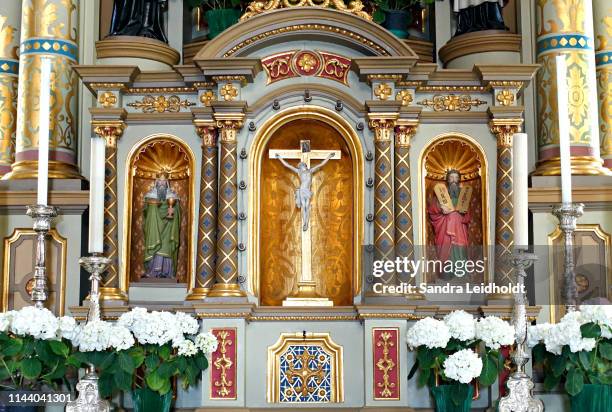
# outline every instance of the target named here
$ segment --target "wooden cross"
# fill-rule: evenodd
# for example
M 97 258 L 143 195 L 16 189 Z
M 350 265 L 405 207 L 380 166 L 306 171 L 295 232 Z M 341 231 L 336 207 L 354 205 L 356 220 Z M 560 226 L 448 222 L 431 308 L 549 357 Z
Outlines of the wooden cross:
M 294 299 L 292 304 L 291 298 L 283 302 L 283 306 L 299 306 L 308 305 L 319 306 L 321 305 L 330 306 L 330 300 L 318 296 L 315 289 L 316 285 L 312 275 L 311 259 L 312 251 L 310 223 L 306 230 L 301 230 L 301 274 L 298 283 L 298 292 Z M 310 145 L 310 140 L 300 140 L 300 149 L 294 150 L 276 150 L 274 149 L 269 151 L 269 158 L 276 159 L 277 155 L 283 159 L 298 159 L 305 164 L 310 170 L 311 160 L 322 160 L 327 159 L 330 154 L 334 154 L 331 160 L 337 160 L 341 158 L 341 154 L 340 150 L 311 150 Z

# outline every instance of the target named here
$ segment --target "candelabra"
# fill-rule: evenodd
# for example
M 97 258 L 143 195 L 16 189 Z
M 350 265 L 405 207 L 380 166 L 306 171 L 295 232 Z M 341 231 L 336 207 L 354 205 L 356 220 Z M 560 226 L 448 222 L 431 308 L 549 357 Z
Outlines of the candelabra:
M 26 214 L 33 219 L 33 229 L 36 233 L 36 250 L 34 274 L 33 278 L 34 282 L 31 294 L 31 298 L 37 308 L 44 308 L 44 303 L 48 297 L 48 292 L 46 270 L 46 254 L 45 239 L 51 227 L 53 220 L 57 217 L 58 211 L 56 207 L 38 204 L 28 206 Z
M 577 304 L 577 289 L 575 277 L 574 249 L 574 233 L 576 229 L 576 225 L 577 219 L 583 215 L 584 208 L 584 204 L 580 203 L 564 203 L 553 208 L 552 213 L 559 219 L 559 226 L 564 235 L 564 291 L 567 311 L 575 311 Z
M 85 374 L 78 382 L 77 387 L 79 394 L 78 398 L 68 404 L 66 408 L 66 412 L 106 412 L 110 411 L 110 406 L 108 401 L 100 398 L 99 393 L 98 378 L 94 366 L 90 364 Z M 91 288 L 89 298 L 89 309 L 87 317 L 87 323 L 95 322 L 100 320 L 99 289 L 99 283 L 101 279 L 101 275 L 110 263 L 110 259 L 99 255 L 94 254 L 91 256 L 83 257 L 79 260 L 79 264 L 90 274 Z
M 516 344 L 511 356 L 512 361 L 516 367 L 516 371 L 511 374 L 507 382 L 508 394 L 501 399 L 499 403 L 499 412 L 541 412 L 544 410 L 542 401 L 537 399 L 533 398 L 532 391 L 534 385 L 530 377 L 525 371 L 525 365 L 529 359 L 526 350 L 527 322 L 527 317 L 526 308 L 528 304 L 525 292 L 525 284 L 526 270 L 538 259 L 536 255 L 519 249 L 513 254 L 511 259 L 516 273 L 516 285 L 519 291 L 514 294 L 513 321 L 515 333 Z

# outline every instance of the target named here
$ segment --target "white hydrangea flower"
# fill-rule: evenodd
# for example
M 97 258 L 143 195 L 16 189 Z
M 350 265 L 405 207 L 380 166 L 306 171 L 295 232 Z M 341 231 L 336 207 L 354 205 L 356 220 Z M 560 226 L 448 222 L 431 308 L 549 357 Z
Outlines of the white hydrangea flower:
M 65 338 L 63 339 L 71 340 L 79 333 L 79 329 L 78 325 L 73 317 L 69 316 L 64 316 L 59 319 L 59 325 L 57 333 L 57 338 L 60 339 Z
M 407 342 L 411 349 L 421 346 L 425 346 L 430 349 L 435 348 L 442 348 L 446 347 L 451 336 L 448 328 L 444 322 L 430 317 L 426 317 L 416 322 L 407 332 Z
M 513 345 L 515 338 L 515 332 L 513 326 L 500 318 L 493 316 L 487 316 L 487 317 L 479 319 L 476 325 L 476 337 L 484 342 L 486 347 L 498 350 L 501 346 Z
M 17 335 L 24 336 L 29 335 L 37 339 L 52 340 L 56 339 L 59 323 L 58 319 L 52 312 L 45 308 L 41 309 L 31 306 L 27 306 L 14 312 L 11 320 L 10 331 Z
M 112 326 L 110 323 L 100 320 L 85 323 L 80 329 L 79 332 L 72 341 L 73 345 L 78 347 L 81 352 L 104 351 L 111 347 L 110 343 L 111 339 Z
M 124 350 L 131 348 L 135 344 L 135 340 L 132 334 L 128 329 L 123 326 L 117 325 L 112 325 L 110 328 L 110 333 L 109 346 L 114 348 L 119 351 Z
M 462 310 L 458 310 L 447 314 L 444 318 L 444 322 L 448 328 L 450 333 L 450 336 L 461 341 L 469 341 L 474 339 L 476 335 L 476 322 L 473 315 Z
M 178 346 L 178 355 L 181 356 L 185 356 L 189 357 L 194 355 L 198 353 L 198 349 L 193 341 L 186 339 Z
M 547 351 L 558 355 L 562 353 L 562 346 L 569 345 L 571 352 L 588 351 L 592 350 L 595 347 L 596 343 L 595 339 L 589 338 L 582 338 L 581 330 L 580 329 L 581 323 L 577 320 L 582 318 L 575 315 L 567 316 L 567 315 L 562 318 L 560 322 L 551 327 L 544 337 L 544 341 Z
M 218 346 L 218 340 L 212 333 L 208 332 L 206 333 L 202 333 L 198 334 L 195 338 L 195 344 L 198 349 L 203 352 L 208 354 L 212 353 L 216 351 Z
M 612 305 L 581 305 L 580 310 L 583 319 L 585 323 L 592 322 L 598 324 L 601 329 L 602 337 L 608 339 L 612 338 Z
M 10 311 L 6 312 L 0 313 L 0 332 L 6 332 L 9 330 L 12 319 L 15 312 L 16 311 Z
M 553 325 L 549 323 L 544 323 L 535 325 L 528 327 L 527 336 L 527 344 L 530 349 L 535 346 L 539 343 L 544 340 L 545 337 L 549 332 Z
M 480 376 L 483 365 L 482 361 L 478 355 L 473 351 L 469 349 L 465 349 L 454 353 L 445 360 L 443 366 L 444 374 L 447 378 L 458 381 L 461 383 L 468 384 L 474 379 Z
M 183 334 L 190 335 L 195 335 L 199 329 L 199 325 L 197 320 L 191 316 L 185 313 L 181 312 L 176 312 L 175 315 L 178 328 Z

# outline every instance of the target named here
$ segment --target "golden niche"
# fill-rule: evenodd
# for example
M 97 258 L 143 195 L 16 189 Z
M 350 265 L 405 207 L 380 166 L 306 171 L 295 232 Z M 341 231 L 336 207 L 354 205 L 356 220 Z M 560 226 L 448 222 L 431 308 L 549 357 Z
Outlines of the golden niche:
M 128 165 L 126 207 L 126 243 L 125 254 L 127 279 L 132 282 L 186 283 L 191 285 L 193 254 L 192 250 L 193 228 L 193 215 L 194 183 L 193 179 L 194 156 L 190 149 L 179 139 L 169 136 L 153 136 L 134 148 L 128 158 Z
M 463 260 L 480 261 L 484 262 L 484 270 L 469 274 L 462 269 L 451 272 L 432 268 L 425 273 L 425 280 L 429 282 L 441 281 L 450 281 L 460 279 L 474 283 L 478 283 L 486 281 L 488 255 L 486 246 L 488 242 L 487 183 L 487 164 L 484 152 L 478 143 L 468 136 L 456 134 L 438 136 L 423 150 L 420 162 L 420 209 L 422 226 L 420 242 L 424 247 L 424 257 L 431 261 Z M 444 213 L 448 207 L 451 213 Z M 452 184 L 458 179 L 457 185 Z
M 300 119 L 289 122 L 273 132 L 262 152 L 260 185 L 259 244 L 259 259 L 260 301 L 262 305 L 279 306 L 286 297 L 296 295 L 300 275 L 302 254 L 301 247 L 301 214 L 295 203 L 295 190 L 300 184 L 296 174 L 288 170 L 276 159 L 270 159 L 266 154 L 272 149 L 290 150 L 300 146 L 300 140 L 310 140 L 312 150 L 340 150 L 341 158 L 329 163 L 313 175 L 310 225 L 312 250 L 311 260 L 313 277 L 316 282 L 316 291 L 319 296 L 331 299 L 335 305 L 351 305 L 355 286 L 353 276 L 355 269 L 355 225 L 353 155 L 343 137 L 336 128 L 325 122 L 314 119 Z M 298 160 L 288 160 L 294 167 Z M 321 161 L 314 161 L 312 166 L 316 166 Z

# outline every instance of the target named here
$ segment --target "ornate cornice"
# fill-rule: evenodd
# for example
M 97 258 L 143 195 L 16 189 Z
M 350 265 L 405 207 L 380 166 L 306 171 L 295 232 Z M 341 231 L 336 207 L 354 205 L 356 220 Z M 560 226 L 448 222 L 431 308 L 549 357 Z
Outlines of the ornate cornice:
M 322 8 L 334 8 L 340 11 L 352 14 L 367 20 L 372 20 L 372 16 L 363 10 L 365 5 L 359 0 L 350 0 L 348 7 L 343 0 L 327 0 L 322 2 L 311 0 L 305 0 L 293 3 L 292 2 L 277 0 L 268 0 L 265 2 L 255 0 L 251 2 L 244 13 L 239 20 L 243 21 L 260 14 L 283 8 L 315 7 Z
M 244 123 L 245 115 L 244 113 L 215 113 L 214 116 L 216 123 L 217 128 L 219 128 L 220 132 L 221 142 L 232 143 L 236 142 L 237 133 L 242 127 Z
M 143 94 L 141 95 L 152 94 L 187 94 L 196 93 L 197 89 L 194 87 L 133 87 L 125 90 L 125 94 L 132 94 L 136 95 Z
M 106 142 L 106 146 L 112 148 L 116 148 L 117 141 L 123 133 L 126 127 L 124 122 L 122 121 L 92 120 L 91 123 L 94 133 L 102 138 L 104 138 Z
M 519 132 L 521 126 L 523 122 L 523 119 L 492 119 L 489 123 L 490 130 L 497 138 L 497 147 L 512 147 L 513 137 L 514 134 Z

